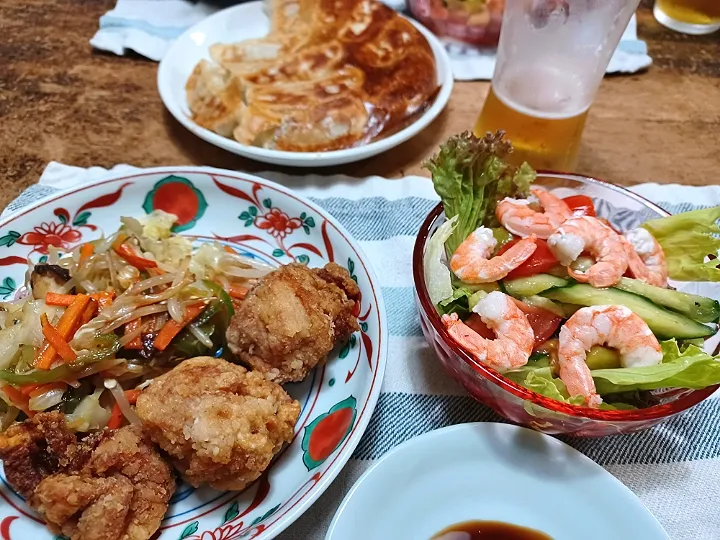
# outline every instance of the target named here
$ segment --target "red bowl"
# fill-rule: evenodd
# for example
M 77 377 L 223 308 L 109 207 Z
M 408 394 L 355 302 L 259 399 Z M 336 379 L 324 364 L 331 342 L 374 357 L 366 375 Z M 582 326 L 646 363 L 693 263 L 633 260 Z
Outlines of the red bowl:
M 493 369 L 478 361 L 455 343 L 446 330 L 427 292 L 423 264 L 423 256 L 426 244 L 433 233 L 445 220 L 442 204 L 438 204 L 429 214 L 419 230 L 413 253 L 413 271 L 417 306 L 422 329 L 426 339 L 433 348 L 448 374 L 461 384 L 472 397 L 491 408 L 508 420 L 549 434 L 564 434 L 595 437 L 632 432 L 648 428 L 688 409 L 711 395 L 720 385 L 698 390 L 660 390 L 652 392 L 653 406 L 635 410 L 604 411 L 562 403 L 531 391 L 509 380 Z M 607 218 L 617 230 L 627 230 L 649 219 L 670 215 L 666 211 L 649 201 L 625 189 L 603 181 L 579 175 L 543 172 L 538 177 L 536 184 L 549 188 L 569 188 L 573 194 L 584 194 L 594 199 L 598 216 Z
M 476 46 L 486 46 L 495 47 L 498 43 L 505 4 L 505 0 L 490 0 L 483 5 L 476 6 L 475 9 L 469 9 L 467 3 L 460 0 L 407 0 L 407 5 L 412 15 L 436 35 Z

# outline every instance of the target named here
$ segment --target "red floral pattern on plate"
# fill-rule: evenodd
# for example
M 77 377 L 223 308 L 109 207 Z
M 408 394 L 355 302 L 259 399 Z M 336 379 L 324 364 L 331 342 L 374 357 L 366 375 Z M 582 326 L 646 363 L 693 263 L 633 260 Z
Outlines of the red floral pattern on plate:
M 279 239 L 284 238 L 295 230 L 303 226 L 303 222 L 298 218 L 291 218 L 281 210 L 277 208 L 272 208 L 264 215 L 255 217 L 255 225 L 261 229 L 267 230 L 270 234 Z
M 71 249 L 73 245 L 81 240 L 82 234 L 79 230 L 74 228 L 66 223 L 51 223 L 43 222 L 41 225 L 34 227 L 33 231 L 24 233 L 17 241 L 20 244 L 35 246 L 32 251 L 47 255 L 50 246 L 65 250 Z
M 283 473 L 270 472 L 260 481 L 252 503 L 247 499 L 250 493 L 234 494 L 193 493 L 178 500 L 161 526 L 159 535 L 170 540 L 233 540 L 272 537 L 289 524 L 327 484 L 320 480 L 334 477 L 339 467 L 349 456 L 372 411 L 372 394 L 377 393 L 384 357 L 378 352 L 382 343 L 380 329 L 382 324 L 375 287 L 369 278 L 366 263 L 361 260 L 346 234 L 319 209 L 281 188 L 260 179 L 191 169 L 164 169 L 109 180 L 55 197 L 38 207 L 9 217 L 0 230 L 0 249 L 6 256 L 0 258 L 0 267 L 8 267 L 6 281 L 0 280 L 0 298 L 16 289 L 10 279 L 20 282 L 24 274 L 28 255 L 35 252 L 42 261 L 51 245 L 64 252 L 101 235 L 100 228 L 114 233 L 119 215 L 131 215 L 139 210 L 137 201 L 147 200 L 147 190 L 168 177 L 188 179 L 218 212 L 214 215 L 197 216 L 193 237 L 199 241 L 220 240 L 272 263 L 284 263 L 288 259 L 316 266 L 335 260 L 347 261 L 353 274 L 357 261 L 363 298 L 355 310 L 362 323 L 362 334 L 354 334 L 353 353 L 353 363 L 364 374 L 343 385 L 344 363 L 332 363 L 339 372 L 326 381 L 324 366 L 297 398 L 308 392 L 295 439 L 275 461 L 293 469 L 306 469 L 302 462 L 301 438 L 304 429 L 320 410 L 326 410 L 342 396 L 357 395 L 357 416 L 344 440 L 333 450 L 302 484 L 294 485 Z M 0 486 L 4 512 L 0 512 L 0 540 L 16 540 L 22 538 L 53 538 L 6 486 Z M 238 208 L 237 199 L 243 199 L 249 205 Z M 120 202 L 116 207 L 97 212 L 91 209 L 114 206 Z M 225 195 L 231 195 L 235 201 L 228 201 Z M 133 185 L 128 194 L 122 190 Z

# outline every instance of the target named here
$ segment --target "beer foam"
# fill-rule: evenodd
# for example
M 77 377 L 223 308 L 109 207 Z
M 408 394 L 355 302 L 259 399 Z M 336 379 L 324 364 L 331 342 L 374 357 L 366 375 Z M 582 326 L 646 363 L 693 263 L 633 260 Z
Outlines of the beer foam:
M 493 81 L 493 90 L 498 99 L 508 107 L 529 116 L 547 119 L 562 119 L 577 116 L 585 112 L 590 106 L 594 93 L 587 90 L 586 84 L 581 78 L 569 71 L 546 65 L 544 66 L 517 66 L 511 72 L 503 73 Z

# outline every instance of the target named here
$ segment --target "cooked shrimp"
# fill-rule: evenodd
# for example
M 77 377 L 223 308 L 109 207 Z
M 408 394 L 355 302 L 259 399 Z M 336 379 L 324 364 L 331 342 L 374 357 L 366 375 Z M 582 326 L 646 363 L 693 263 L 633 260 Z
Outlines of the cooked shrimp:
M 458 319 L 458 314 L 444 315 L 442 319 L 448 331 L 455 341 L 478 360 L 501 372 L 521 367 L 526 364 L 532 351 L 534 340 L 534 333 L 525 315 L 515 304 L 510 297 L 498 291 L 490 293 L 476 304 L 472 311 L 479 314 L 482 320 L 496 335 L 496 340 L 485 339 Z
M 568 267 L 568 272 L 572 277 L 581 282 L 588 282 L 594 287 L 609 287 L 615 285 L 628 267 L 628 259 L 623 242 L 618 234 L 594 217 L 582 216 L 568 219 L 547 239 L 548 247 L 561 264 Z M 596 262 L 585 273 L 573 270 L 568 266 L 585 251 L 589 252 Z
M 506 277 L 508 273 L 518 267 L 532 255 L 536 248 L 534 236 L 520 240 L 501 255 L 489 258 L 497 244 L 491 229 L 484 227 L 479 227 L 463 241 L 451 257 L 450 266 L 453 272 L 464 282 L 473 284 L 495 282 Z
M 625 237 L 644 264 L 647 270 L 647 273 L 643 280 L 652 285 L 660 287 L 667 287 L 668 271 L 664 252 L 661 246 L 653 236 L 646 229 L 639 227 L 626 233 Z
M 628 267 L 634 278 L 648 283 L 650 279 L 650 272 L 648 268 L 636 251 L 635 247 L 628 240 L 624 235 L 618 235 L 624 247 L 628 262 Z
M 505 198 L 497 205 L 496 212 L 497 218 L 507 230 L 519 236 L 524 237 L 534 235 L 542 239 L 546 239 L 566 220 L 572 216 L 572 210 L 563 200 L 543 189 L 535 188 L 530 191 L 539 201 L 543 209 L 542 213 L 535 210 L 530 206 L 531 200 Z
M 589 407 L 597 407 L 602 401 L 596 391 L 590 370 L 585 362 L 587 353 L 593 345 L 604 345 L 617 349 L 620 355 L 620 360 L 623 367 L 635 367 L 659 364 L 663 356 L 657 339 L 643 319 L 626 307 L 617 305 L 583 307 L 570 317 L 560 329 L 559 338 L 558 359 L 560 370 L 560 377 L 566 385 L 570 396 L 584 396 Z

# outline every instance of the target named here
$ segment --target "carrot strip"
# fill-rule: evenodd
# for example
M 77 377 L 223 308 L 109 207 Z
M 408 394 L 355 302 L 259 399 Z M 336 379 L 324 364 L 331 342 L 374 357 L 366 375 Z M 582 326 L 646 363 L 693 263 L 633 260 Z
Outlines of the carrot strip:
M 131 321 L 126 324 L 124 332 L 126 335 L 130 334 L 135 331 L 142 326 L 142 318 L 138 318 Z M 125 343 L 125 348 L 128 349 L 143 350 L 143 344 L 140 336 L 138 336 L 126 344 Z
M 36 397 L 39 395 L 49 391 L 53 389 L 64 389 L 67 385 L 62 382 L 53 382 L 55 383 L 50 383 L 43 385 L 36 385 L 38 387 L 29 392 L 30 397 Z M 24 392 L 24 386 L 21 390 L 21 392 Z
M 98 303 L 98 310 L 101 311 L 110 306 L 115 298 L 116 295 L 114 291 L 103 291 L 105 292 L 95 293 L 90 295 L 92 299 Z
M 98 302 L 91 298 L 84 311 L 83 312 L 79 327 L 87 323 L 91 320 L 97 315 L 98 311 Z
M 1 387 L 3 391 L 8 396 L 15 406 L 25 413 L 28 417 L 32 417 L 35 413 L 29 410 L 28 398 L 15 388 L 9 385 L 5 385 Z
M 120 234 L 113 244 L 113 250 L 128 263 L 139 269 L 157 268 L 157 262 L 137 255 L 131 247 L 124 243 L 127 238 L 125 234 Z
M 76 295 L 48 292 L 46 295 L 46 304 L 54 306 L 69 306 L 72 302 L 75 299 Z
M 32 392 L 44 385 L 41 384 L 30 384 L 23 386 L 19 387 L 19 392 L 26 396 L 27 396 Z
M 145 269 L 151 277 L 152 276 L 158 276 L 166 274 L 167 272 L 158 267 L 154 267 L 156 268 L 147 268 Z
M 88 295 L 82 294 L 78 294 L 71 304 L 64 312 L 57 324 L 56 330 L 65 342 L 69 341 L 80 326 L 81 318 L 90 299 Z M 35 366 L 39 369 L 47 370 L 51 367 L 55 359 L 57 353 L 54 347 L 47 341 L 35 362 Z
M 59 333 L 57 329 L 50 324 L 47 316 L 44 312 L 41 316 L 41 321 L 42 331 L 45 338 L 66 363 L 69 363 L 77 359 L 77 355 L 65 340 Z
M 122 423 L 124 416 L 116 401 L 112 409 L 110 417 L 106 426 L 110 429 L 116 429 L 120 427 Z
M 93 255 L 94 251 L 94 244 L 87 243 L 82 245 L 80 249 L 80 253 L 79 262 L 81 263 L 88 259 L 89 257 Z
M 248 288 L 235 284 L 231 284 L 228 292 L 231 297 L 242 300 L 245 298 L 249 290 Z
M 186 315 L 181 324 L 172 319 L 167 322 L 158 333 L 154 342 L 154 347 L 159 350 L 163 351 L 180 331 L 203 311 L 205 307 L 205 303 L 198 303 L 186 307 Z
M 223 248 L 226 253 L 235 254 L 238 252 L 231 247 L 226 245 Z
M 125 395 L 128 400 L 129 403 L 134 405 L 136 402 L 138 397 L 141 392 L 141 390 L 133 389 L 134 390 L 129 390 L 125 391 Z

